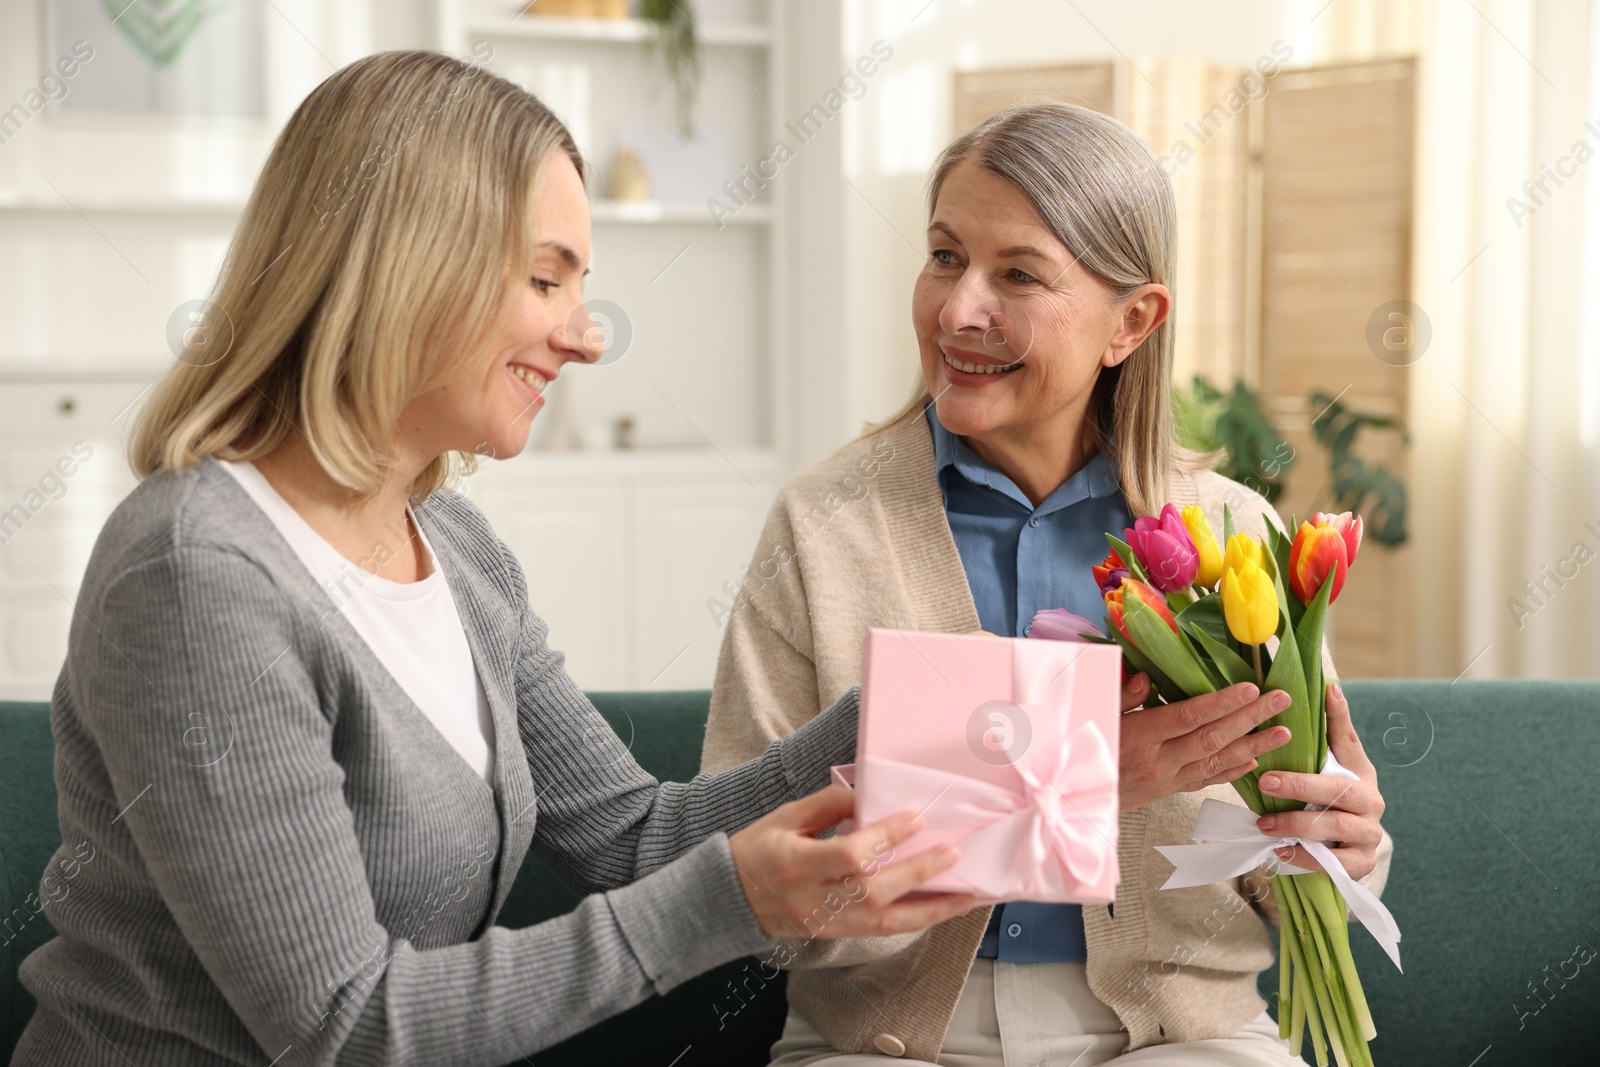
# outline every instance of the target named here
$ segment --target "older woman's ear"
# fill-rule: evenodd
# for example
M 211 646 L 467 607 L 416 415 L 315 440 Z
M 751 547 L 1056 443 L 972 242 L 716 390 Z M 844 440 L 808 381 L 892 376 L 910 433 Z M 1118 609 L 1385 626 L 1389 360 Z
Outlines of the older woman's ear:
M 1101 358 L 1102 364 L 1108 368 L 1118 365 L 1141 346 L 1152 332 L 1166 320 L 1171 310 L 1171 296 L 1167 286 L 1157 283 L 1147 283 L 1134 292 L 1123 304 L 1121 326 L 1111 339 Z

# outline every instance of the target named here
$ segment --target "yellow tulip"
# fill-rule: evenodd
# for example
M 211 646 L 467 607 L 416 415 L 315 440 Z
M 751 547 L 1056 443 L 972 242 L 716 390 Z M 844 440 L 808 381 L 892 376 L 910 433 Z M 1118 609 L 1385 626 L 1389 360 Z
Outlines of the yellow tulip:
M 1224 571 L 1230 568 L 1237 569 L 1242 561 L 1248 560 L 1264 568 L 1265 558 L 1262 546 L 1255 538 L 1243 533 L 1235 533 L 1227 542 L 1223 563 Z
M 1203 511 L 1198 505 L 1187 505 L 1181 511 L 1181 519 L 1195 546 L 1199 560 L 1195 583 L 1206 588 L 1214 587 L 1220 578 L 1223 567 L 1222 551 Z
M 1259 544 L 1247 536 L 1237 534 L 1230 540 L 1224 562 L 1220 590 L 1225 619 L 1229 630 L 1236 639 L 1247 645 L 1263 644 L 1278 629 L 1279 609 L 1274 583 L 1262 565 L 1262 551 Z

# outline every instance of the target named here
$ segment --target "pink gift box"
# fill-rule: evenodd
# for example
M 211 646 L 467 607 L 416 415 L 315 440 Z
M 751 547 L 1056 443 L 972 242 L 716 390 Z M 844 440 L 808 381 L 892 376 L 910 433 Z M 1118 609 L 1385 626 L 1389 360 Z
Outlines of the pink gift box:
M 856 765 L 835 769 L 835 779 L 855 788 L 855 824 L 866 825 L 906 809 L 924 813 L 927 826 L 894 850 L 896 861 L 947 841 L 962 854 L 959 864 L 922 884 L 923 891 L 973 893 L 982 903 L 1015 900 L 1073 903 L 1110 903 L 1118 886 L 1118 761 L 1121 653 L 1114 645 L 871 629 L 866 640 Z

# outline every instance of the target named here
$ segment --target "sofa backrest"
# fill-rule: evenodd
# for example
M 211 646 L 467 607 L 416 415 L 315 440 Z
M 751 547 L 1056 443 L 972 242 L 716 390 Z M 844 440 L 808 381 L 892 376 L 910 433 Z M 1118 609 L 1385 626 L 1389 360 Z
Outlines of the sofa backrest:
M 1352 681 L 1346 686 L 1357 725 L 1388 802 L 1385 824 L 1396 840 L 1396 860 L 1383 898 L 1402 927 L 1405 975 L 1398 974 L 1363 930 L 1352 929 L 1352 942 L 1379 1033 L 1373 1056 L 1387 1067 L 1441 1063 L 1588 1064 L 1593 1054 L 1579 1036 L 1600 993 L 1600 851 L 1592 818 L 1595 755 L 1600 752 L 1600 683 L 1556 681 Z M 541 1064 L 670 1061 L 692 1046 L 689 1061 L 761 1065 L 785 1014 L 781 980 L 762 985 L 741 962 L 708 974 L 538 1056 Z M 0 703 L 0 898 L 10 906 L 0 943 L 0 1051 L 8 1051 L 33 1005 L 13 979 L 20 959 L 52 934 L 37 908 L 40 877 L 58 841 L 46 706 Z M 642 765 L 660 779 L 685 780 L 697 771 L 709 694 L 687 693 L 597 693 L 590 696 Z M 569 911 L 577 899 L 531 856 L 500 918 L 502 925 L 519 927 Z M 1269 971 L 1261 985 L 1270 994 L 1277 984 Z

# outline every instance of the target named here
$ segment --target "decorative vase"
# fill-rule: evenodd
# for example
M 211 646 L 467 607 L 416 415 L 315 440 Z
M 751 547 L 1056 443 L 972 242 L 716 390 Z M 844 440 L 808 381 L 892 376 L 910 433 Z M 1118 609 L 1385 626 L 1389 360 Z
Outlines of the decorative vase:
M 611 166 L 607 186 L 607 195 L 611 200 L 640 202 L 649 200 L 651 196 L 650 178 L 642 159 L 631 147 L 623 146 L 618 151 Z
M 553 398 L 540 420 L 545 425 L 535 447 L 538 451 L 555 453 L 576 451 L 584 446 L 572 411 L 571 382 L 564 382 L 552 385 Z

